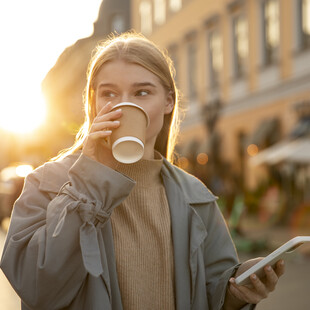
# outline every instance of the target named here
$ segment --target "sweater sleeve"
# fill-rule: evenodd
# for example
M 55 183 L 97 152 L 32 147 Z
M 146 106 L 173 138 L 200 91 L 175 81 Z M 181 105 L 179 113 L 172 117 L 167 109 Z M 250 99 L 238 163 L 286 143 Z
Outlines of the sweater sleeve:
M 81 155 L 69 171 L 68 183 L 63 184 L 58 194 L 52 200 L 49 193 L 39 189 L 41 175 L 38 171 L 27 177 L 22 195 L 15 204 L 1 262 L 1 268 L 24 303 L 32 309 L 40 309 L 63 308 L 70 303 L 83 283 L 88 273 L 97 276 L 101 274 L 104 267 L 101 263 L 100 251 L 97 234 L 101 232 L 100 228 L 109 218 L 114 208 L 118 206 L 129 194 L 135 183 L 125 176 L 85 156 Z

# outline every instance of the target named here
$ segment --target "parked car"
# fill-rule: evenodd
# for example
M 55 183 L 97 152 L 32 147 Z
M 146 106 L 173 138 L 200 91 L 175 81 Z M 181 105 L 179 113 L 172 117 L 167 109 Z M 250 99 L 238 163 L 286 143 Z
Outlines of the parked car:
M 6 218 L 10 217 L 13 207 L 14 203 L 22 192 L 24 182 L 24 178 L 34 169 L 31 165 L 18 163 L 19 164 L 13 164 L 1 170 L 0 175 L 0 225 L 2 220 Z

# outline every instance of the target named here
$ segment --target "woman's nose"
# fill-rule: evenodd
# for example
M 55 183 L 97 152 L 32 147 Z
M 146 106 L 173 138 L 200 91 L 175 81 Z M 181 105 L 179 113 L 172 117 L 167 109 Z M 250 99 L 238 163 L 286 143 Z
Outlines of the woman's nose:
M 119 102 L 130 102 L 131 100 L 129 95 L 125 93 L 124 95 L 123 93 L 120 99 L 122 100 Z

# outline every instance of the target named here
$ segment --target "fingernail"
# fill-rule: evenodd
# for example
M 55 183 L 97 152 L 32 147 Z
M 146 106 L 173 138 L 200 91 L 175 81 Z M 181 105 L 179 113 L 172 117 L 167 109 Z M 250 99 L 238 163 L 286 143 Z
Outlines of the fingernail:
M 254 280 L 258 279 L 256 278 L 258 277 L 254 274 L 250 276 L 252 277 L 251 278 Z
M 267 271 L 271 271 L 272 267 L 271 269 L 271 266 L 267 266 L 266 269 Z
M 234 278 L 230 278 L 229 281 L 231 283 L 235 283 L 235 279 Z

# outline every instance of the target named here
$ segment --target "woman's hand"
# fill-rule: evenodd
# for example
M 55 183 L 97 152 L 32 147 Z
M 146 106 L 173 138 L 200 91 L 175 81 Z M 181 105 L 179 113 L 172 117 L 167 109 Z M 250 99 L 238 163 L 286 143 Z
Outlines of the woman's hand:
M 115 167 L 116 161 L 113 156 L 111 151 L 111 147 L 108 142 L 108 138 L 111 136 L 112 130 L 119 127 L 120 123 L 117 119 L 121 117 L 123 111 L 119 110 L 111 111 L 113 106 L 109 101 L 100 111 L 95 118 L 92 124 L 88 135 L 85 141 L 83 146 L 82 153 L 96 161 L 100 162 L 112 168 Z
M 267 265 L 264 269 L 265 273 L 265 277 L 261 279 L 254 274 L 250 277 L 251 281 L 251 285 L 237 285 L 235 282 L 235 278 L 231 278 L 227 291 L 224 309 L 239 309 L 246 304 L 257 304 L 262 300 L 268 297 L 269 293 L 275 290 L 278 280 L 284 273 L 284 261 L 280 259 L 277 263 L 274 269 Z M 247 261 L 240 266 L 235 276 L 237 276 L 241 274 L 260 261 L 263 258 L 258 258 Z

